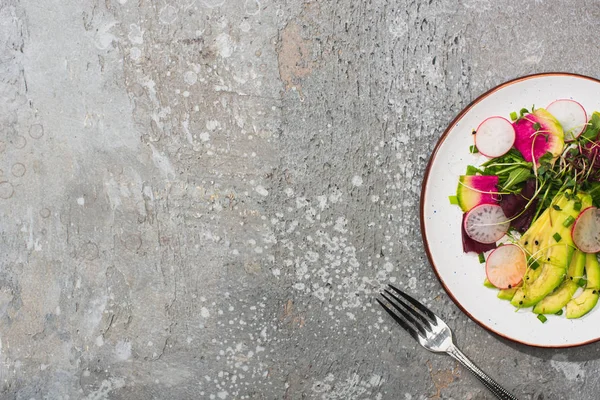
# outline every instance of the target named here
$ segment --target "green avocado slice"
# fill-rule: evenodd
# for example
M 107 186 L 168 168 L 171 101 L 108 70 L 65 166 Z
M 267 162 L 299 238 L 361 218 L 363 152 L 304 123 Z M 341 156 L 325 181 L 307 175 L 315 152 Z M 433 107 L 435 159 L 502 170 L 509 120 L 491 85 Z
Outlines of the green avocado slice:
M 580 296 L 577 297 L 568 302 L 566 308 L 566 318 L 571 319 L 579 318 L 586 314 L 594 308 L 598 302 L 599 294 L 597 289 L 585 289 Z
M 531 284 L 526 287 L 518 289 L 511 301 L 512 305 L 519 308 L 523 308 L 530 307 L 536 304 L 560 285 L 564 278 L 565 274 L 565 269 L 549 264 L 543 264 L 540 276 Z
M 554 314 L 563 308 L 571 299 L 578 289 L 577 281 L 583 274 L 586 261 L 586 254 L 577 250 L 574 253 L 569 267 L 566 280 L 562 282 L 558 288 L 535 305 L 533 312 L 537 314 Z
M 560 206 L 547 208 L 549 222 L 538 234 L 535 240 L 544 243 L 544 247 L 539 251 L 544 255 L 539 260 L 541 272 L 537 278 L 528 280 L 526 275 L 522 288 L 517 291 L 511 301 L 512 305 L 518 308 L 525 308 L 535 305 L 559 287 L 567 274 L 575 248 L 570 233 L 570 227 L 564 222 L 569 218 L 576 218 L 581 210 L 575 208 L 576 199 L 570 196 L 571 191 L 567 191 L 563 195 L 556 196 L 554 203 Z M 591 204 L 591 196 L 581 193 L 579 200 L 584 205 Z M 568 296 L 562 293 L 559 301 L 563 302 Z
M 587 253 L 586 256 L 586 262 L 585 267 L 587 278 L 587 282 L 586 289 L 600 289 L 600 265 L 598 261 L 597 255 L 593 253 Z
M 573 299 L 567 303 L 566 312 L 566 318 L 571 319 L 578 318 L 586 314 L 596 306 L 599 297 L 600 277 L 600 266 L 596 254 L 590 254 L 585 255 L 585 266 L 587 278 L 587 284 L 586 288 L 581 295 Z
M 512 288 L 510 289 L 503 289 L 498 292 L 497 297 L 498 298 L 504 300 L 508 300 L 510 301 L 514 296 L 517 291 L 518 288 Z

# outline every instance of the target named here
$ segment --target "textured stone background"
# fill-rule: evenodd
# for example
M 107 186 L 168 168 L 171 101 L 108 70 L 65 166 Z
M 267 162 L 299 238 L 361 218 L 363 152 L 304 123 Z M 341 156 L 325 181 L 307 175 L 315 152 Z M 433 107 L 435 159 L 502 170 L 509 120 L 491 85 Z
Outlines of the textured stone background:
M 451 118 L 478 95 L 501 82 L 529 73 L 560 70 L 598 76 L 600 4 L 592 1 L 427 0 L 309 1 L 293 0 L 1 0 L 0 11 L 0 395 L 1 399 L 492 399 L 486 389 L 448 357 L 433 355 L 419 348 L 373 304 L 372 294 L 390 280 L 410 289 L 451 323 L 463 351 L 522 399 L 597 399 L 600 345 L 559 351 L 528 348 L 493 337 L 462 314 L 443 292 L 424 256 L 418 223 L 419 187 L 431 149 Z

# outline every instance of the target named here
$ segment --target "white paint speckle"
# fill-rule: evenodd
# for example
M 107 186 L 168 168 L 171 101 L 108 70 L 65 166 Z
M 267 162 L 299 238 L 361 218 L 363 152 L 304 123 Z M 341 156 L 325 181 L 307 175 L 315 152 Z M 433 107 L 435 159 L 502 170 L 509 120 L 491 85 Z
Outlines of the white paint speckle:
M 103 346 L 104 344 L 104 340 L 102 335 L 100 335 L 96 337 L 95 341 L 95 345 L 99 347 Z
M 184 81 L 189 85 L 193 85 L 197 82 L 198 78 L 197 74 L 193 71 L 188 71 L 184 73 Z
M 268 196 L 269 192 L 263 186 L 259 185 L 255 188 L 255 191 L 262 196 Z
M 302 290 L 301 291 L 305 289 L 305 284 L 300 282 L 298 283 L 297 283 L 293 285 L 294 289 L 298 290 Z
M 169 5 L 165 5 L 161 10 L 159 15 L 159 19 L 161 23 L 166 24 L 172 24 L 177 18 L 177 11 L 174 6 Z
M 210 140 L 210 134 L 207 132 L 203 132 L 199 134 L 199 138 L 202 142 L 206 142 Z
M 125 361 L 129 359 L 131 356 L 132 352 L 132 348 L 131 344 L 132 343 L 127 340 L 121 340 L 116 343 L 115 348 L 115 355 L 117 359 L 121 361 Z
M 324 210 L 327 206 L 327 196 L 325 195 L 321 195 L 323 196 L 317 196 L 318 204 L 319 202 L 318 207 L 322 210 Z
M 213 131 L 219 127 L 220 127 L 220 125 L 219 121 L 215 120 L 207 120 L 206 123 L 206 128 L 211 131 Z
M 200 315 L 204 318 L 208 318 L 210 317 L 210 313 L 208 309 L 206 307 L 202 307 L 200 313 Z
M 381 384 L 382 380 L 381 376 L 377 375 L 373 374 L 375 375 L 372 375 L 369 381 L 369 384 L 372 386 L 378 386 Z
M 202 0 L 202 3 L 208 8 L 214 8 L 219 7 L 225 3 L 225 0 Z
M 272 270 L 272 274 L 275 276 L 280 276 L 280 270 L 279 268 L 275 268 Z
M 130 24 L 130 30 L 129 28 L 128 38 L 132 44 L 143 44 L 143 37 L 144 33 L 142 29 L 136 24 Z
M 362 185 L 363 184 L 363 180 L 361 176 L 355 175 L 352 179 L 352 185 L 356 187 L 358 187 Z
M 229 35 L 225 33 L 220 33 L 215 39 L 215 45 L 217 50 L 219 54 L 222 58 L 229 58 L 233 54 L 234 48 L 234 43 L 232 39 Z
M 378 195 L 372 195 L 371 197 L 371 201 L 374 203 L 378 201 L 380 200 L 378 199 L 380 199 Z
M 176 175 L 175 170 L 168 157 L 160 152 L 150 143 L 150 147 L 152 151 L 152 159 L 155 165 L 163 174 L 167 178 L 172 178 Z
M 388 26 L 388 31 L 394 39 L 400 38 L 406 35 L 408 31 L 408 27 L 406 23 L 402 17 L 399 16 L 392 19 Z
M 242 31 L 247 33 L 248 32 L 251 30 L 251 25 L 246 18 L 245 20 L 241 22 L 239 26 Z
M 132 47 L 130 50 L 129 55 L 132 60 L 136 61 L 140 59 L 142 54 L 141 50 L 137 47 Z
M 84 206 L 85 205 L 85 201 L 84 197 L 81 197 L 77 199 L 77 204 L 81 206 Z
M 409 288 L 413 290 L 416 289 L 417 285 L 417 281 L 416 277 L 412 276 L 413 277 L 409 278 L 408 284 Z
M 244 5 L 244 9 L 245 9 L 247 15 L 249 15 L 253 16 L 258 14 L 261 10 L 261 5 L 259 1 L 257 0 L 246 0 Z
M 100 50 L 107 50 L 111 46 L 113 42 L 118 40 L 116 36 L 110 33 L 110 30 L 115 26 L 117 22 L 111 22 L 100 25 L 96 31 L 94 40 L 96 47 Z

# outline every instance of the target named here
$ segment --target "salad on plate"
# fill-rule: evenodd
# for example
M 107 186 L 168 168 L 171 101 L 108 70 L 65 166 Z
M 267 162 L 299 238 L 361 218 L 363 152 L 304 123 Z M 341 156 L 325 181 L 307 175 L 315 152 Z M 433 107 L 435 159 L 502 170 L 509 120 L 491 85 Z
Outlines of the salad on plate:
M 486 161 L 478 165 L 469 165 L 463 175 L 459 176 L 456 194 L 450 197 L 450 202 L 461 208 L 463 215 L 461 224 L 463 251 L 477 253 L 486 273 L 485 285 L 498 290 L 497 297 L 509 301 L 517 310 L 531 309 L 543 323 L 547 321 L 546 314 L 564 315 L 570 319 L 580 318 L 594 309 L 600 296 L 600 266 L 597 256 L 600 248 L 600 112 L 594 111 L 590 118 L 582 105 L 573 99 L 558 99 L 544 108 L 523 108 L 510 114 L 509 118 L 494 116 L 484 119 L 472 133 L 474 141 L 469 151 L 484 156 Z

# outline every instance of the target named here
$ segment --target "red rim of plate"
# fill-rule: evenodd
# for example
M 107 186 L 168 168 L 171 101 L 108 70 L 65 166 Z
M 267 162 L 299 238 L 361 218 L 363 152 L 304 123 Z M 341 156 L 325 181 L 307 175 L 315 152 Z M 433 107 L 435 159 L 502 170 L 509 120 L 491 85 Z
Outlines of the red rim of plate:
M 523 81 L 544 77 L 554 76 L 559 77 L 571 77 L 589 80 L 600 84 L 600 80 L 587 76 L 578 74 L 563 72 L 549 72 L 523 76 L 506 82 L 495 87 L 482 94 L 474 100 L 455 117 L 448 126 L 436 144 L 427 165 L 422 183 L 422 187 L 420 201 L 420 222 L 421 234 L 425 250 L 429 261 L 437 277 L 445 291 L 455 304 L 472 320 L 485 329 L 503 338 L 513 342 L 541 348 L 568 348 L 581 346 L 599 341 L 600 335 L 596 338 L 584 342 L 561 345 L 543 345 L 531 343 L 513 338 L 501 333 L 477 319 L 456 299 L 442 278 L 433 260 L 429 244 L 425 232 L 425 212 L 424 201 L 427 190 L 430 171 L 433 163 L 441 146 L 456 123 L 477 104 L 483 100 L 501 89 Z

